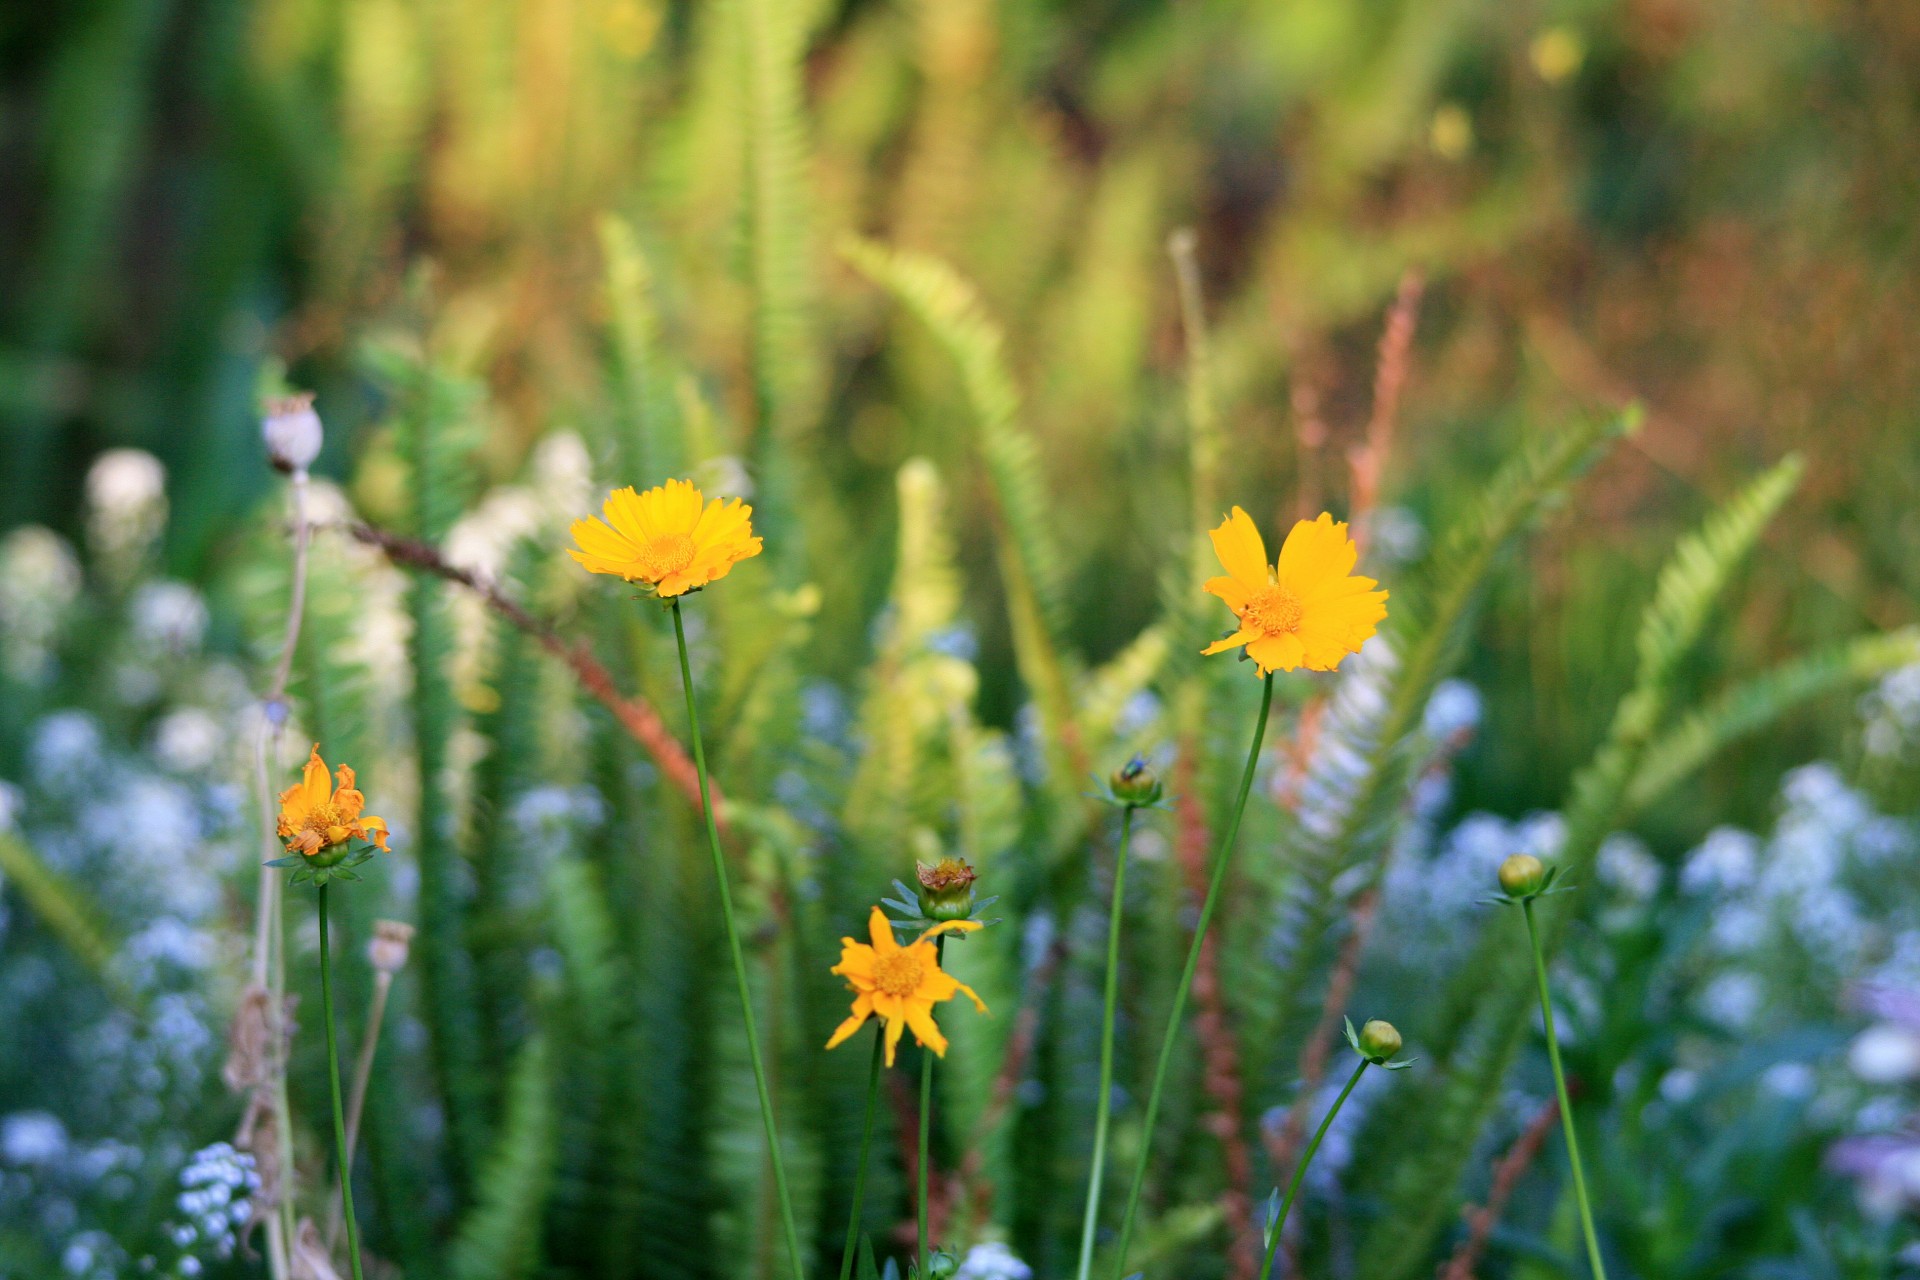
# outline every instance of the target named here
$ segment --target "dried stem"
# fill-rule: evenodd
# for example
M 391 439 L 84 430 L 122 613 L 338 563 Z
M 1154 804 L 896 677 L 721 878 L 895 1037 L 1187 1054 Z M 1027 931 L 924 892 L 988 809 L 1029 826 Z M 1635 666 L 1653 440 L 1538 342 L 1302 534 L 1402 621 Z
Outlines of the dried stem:
M 1485 1205 L 1466 1211 L 1469 1232 L 1437 1274 L 1437 1280 L 1473 1280 L 1493 1227 L 1498 1222 L 1520 1179 L 1538 1155 L 1558 1121 L 1559 1111 L 1557 1100 L 1549 1099 L 1534 1116 L 1495 1166 Z
M 1352 450 L 1349 456 L 1353 485 L 1351 512 L 1356 540 L 1364 551 L 1365 517 L 1377 510 L 1383 473 L 1391 454 L 1400 401 L 1409 372 L 1411 347 L 1425 280 L 1421 273 L 1410 268 L 1402 277 L 1394 302 L 1389 310 L 1378 347 L 1372 409 L 1363 442 Z
M 608 669 L 583 645 L 565 640 L 551 621 L 538 617 L 471 570 L 449 563 L 435 546 L 357 522 L 343 526 L 349 536 L 379 550 L 394 564 L 423 570 L 476 593 L 487 606 L 566 665 L 586 692 L 607 707 L 635 741 L 647 751 L 668 781 L 680 791 L 697 812 L 701 809 L 700 780 L 692 758 L 667 728 L 657 709 L 643 696 L 622 694 Z M 727 828 L 724 800 L 716 784 L 711 785 L 715 821 L 724 834 Z

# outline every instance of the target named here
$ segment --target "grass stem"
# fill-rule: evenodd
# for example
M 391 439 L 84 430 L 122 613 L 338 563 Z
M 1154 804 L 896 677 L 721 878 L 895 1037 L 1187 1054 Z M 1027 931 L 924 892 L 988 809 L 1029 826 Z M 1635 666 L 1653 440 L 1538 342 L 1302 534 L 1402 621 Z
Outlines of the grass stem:
M 734 969 L 772 1173 L 794 1278 L 804 1277 L 805 1269 L 753 1006 L 751 988 L 739 929 L 735 918 L 725 859 L 721 848 L 702 739 L 681 604 L 676 597 L 671 605 L 702 809 L 732 965 Z
M 1150 1160 L 1153 1132 L 1170 1064 L 1180 1036 L 1182 1018 L 1212 917 L 1217 904 L 1251 789 L 1271 709 L 1273 677 L 1271 672 L 1264 678 L 1260 708 L 1231 819 L 1213 858 L 1208 889 L 1205 896 L 1180 981 L 1176 989 L 1145 1110 L 1139 1153 L 1121 1223 L 1114 1273 L 1116 1280 L 1126 1275 L 1127 1254 Z

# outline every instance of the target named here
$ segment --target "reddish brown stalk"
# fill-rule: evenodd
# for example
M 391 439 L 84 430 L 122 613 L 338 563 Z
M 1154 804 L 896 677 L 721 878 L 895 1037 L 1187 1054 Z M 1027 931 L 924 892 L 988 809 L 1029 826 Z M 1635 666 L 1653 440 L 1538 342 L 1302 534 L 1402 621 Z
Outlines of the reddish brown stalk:
M 1465 1210 L 1468 1233 L 1450 1258 L 1437 1272 L 1437 1280 L 1473 1280 L 1493 1227 L 1498 1222 L 1519 1180 L 1534 1160 L 1558 1121 L 1558 1102 L 1550 1097 L 1496 1164 L 1486 1203 L 1482 1206 Z
M 1325 508 L 1323 487 L 1319 471 L 1319 456 L 1329 437 L 1329 430 L 1321 412 L 1322 398 L 1317 380 L 1305 367 L 1305 356 L 1296 356 L 1290 394 L 1298 453 L 1298 469 L 1295 519 L 1310 519 Z
M 700 797 L 698 776 L 690 756 L 665 725 L 657 709 L 643 696 L 622 694 L 608 669 L 583 645 L 564 640 L 552 622 L 536 616 L 471 570 L 451 564 L 431 544 L 393 534 L 362 522 L 343 526 L 352 538 L 378 549 L 396 565 L 422 570 L 475 592 L 495 613 L 532 638 L 568 667 L 583 688 L 610 710 L 622 726 L 653 759 L 664 777 L 699 811 Z M 727 834 L 726 806 L 716 781 L 712 789 L 716 824 Z
M 1230 1243 L 1230 1274 L 1237 1280 L 1251 1280 L 1258 1270 L 1252 1219 L 1252 1166 L 1244 1134 L 1244 1089 L 1235 1041 L 1227 1018 L 1219 975 L 1218 931 L 1204 938 L 1195 975 L 1196 1031 L 1202 1047 L 1203 1086 L 1218 1108 L 1204 1123 L 1221 1143 L 1227 1185 L 1221 1197 L 1221 1208 Z M 1176 850 L 1190 893 L 1197 897 L 1206 891 L 1207 857 L 1212 838 L 1200 800 L 1196 749 L 1182 749 L 1177 767 Z
M 1384 470 L 1391 455 L 1399 405 L 1409 371 L 1412 340 L 1425 281 L 1420 271 L 1409 269 L 1403 276 L 1383 329 L 1377 356 L 1372 410 L 1363 441 L 1349 452 L 1353 488 L 1351 508 L 1355 539 L 1364 549 L 1366 533 L 1365 518 L 1377 509 Z
M 983 1151 L 986 1136 L 1002 1123 L 1038 1039 L 1040 1013 L 1050 986 L 1067 954 L 1064 933 L 1057 933 L 1044 956 L 1027 979 L 1022 1003 L 1001 1064 L 993 1083 L 989 1101 L 968 1144 L 957 1178 L 959 1186 L 954 1199 L 971 1201 L 976 1222 L 990 1219 L 994 1186 L 985 1176 Z

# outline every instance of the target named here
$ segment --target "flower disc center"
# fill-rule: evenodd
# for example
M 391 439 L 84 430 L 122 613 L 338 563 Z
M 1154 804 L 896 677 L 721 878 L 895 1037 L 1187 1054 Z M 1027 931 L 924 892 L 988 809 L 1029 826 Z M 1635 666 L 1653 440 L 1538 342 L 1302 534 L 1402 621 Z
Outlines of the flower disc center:
M 920 988 L 924 975 L 924 964 L 908 948 L 882 956 L 875 965 L 874 976 L 875 984 L 882 992 L 897 997 L 910 996 Z
M 687 535 L 679 533 L 667 533 L 652 539 L 640 552 L 639 560 L 645 574 L 650 580 L 657 581 L 671 573 L 685 569 L 693 560 L 696 548 L 692 539 Z
M 1304 616 L 1303 603 L 1295 593 L 1282 584 L 1273 584 L 1264 588 L 1248 599 L 1242 617 L 1244 622 L 1265 634 L 1282 634 L 1297 631 Z

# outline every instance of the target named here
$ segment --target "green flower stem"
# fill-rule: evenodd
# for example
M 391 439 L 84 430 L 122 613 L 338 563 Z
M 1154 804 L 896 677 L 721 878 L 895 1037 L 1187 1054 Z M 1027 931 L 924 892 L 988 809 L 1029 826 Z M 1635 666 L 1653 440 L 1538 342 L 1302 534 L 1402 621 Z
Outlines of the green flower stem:
M 1598 1242 L 1584 1175 L 1575 1126 L 1555 1030 L 1547 972 L 1534 918 L 1532 897 L 1526 897 L 1521 903 L 1527 926 L 1543 1017 L 1546 1042 L 1555 1083 L 1564 1136 L 1568 1151 L 1574 1188 L 1591 1269 L 1596 1280 L 1605 1280 L 1606 1274 Z
M 362 1280 L 360 1249 L 351 1188 L 351 1171 L 348 1160 L 336 1035 L 330 964 L 328 909 L 328 884 L 322 883 L 317 889 L 322 998 L 331 1104 L 349 1260 L 353 1280 Z
M 840 1276 L 840 1280 L 850 1280 L 854 1264 L 864 1197 L 871 1143 L 875 1123 L 884 1056 L 884 1024 L 876 1021 L 861 1140 Z
M 1343 1089 L 1329 1110 L 1302 1156 L 1281 1202 L 1274 1220 L 1268 1228 L 1269 1236 L 1265 1259 L 1258 1280 L 1268 1280 L 1281 1243 L 1283 1227 L 1312 1160 L 1336 1116 L 1370 1064 L 1368 1059 L 1362 1058 Z
M 1122 1220 L 1115 1262 L 1115 1280 L 1125 1276 L 1127 1252 L 1149 1164 L 1154 1127 L 1169 1067 L 1179 1038 L 1184 1007 L 1192 986 L 1203 946 L 1248 801 L 1269 716 L 1273 690 L 1273 677 L 1271 672 L 1264 679 L 1260 709 L 1229 826 L 1214 855 L 1208 887 L 1180 981 L 1177 986 L 1167 1028 L 1162 1043 L 1144 1117 L 1140 1148 Z
M 1077 1274 L 1078 1280 L 1088 1280 L 1091 1271 L 1110 1120 L 1114 1048 L 1114 1029 L 1118 992 L 1120 938 L 1123 921 L 1124 890 L 1130 832 L 1136 806 L 1124 805 L 1121 833 L 1117 848 L 1108 935 L 1098 1094 L 1093 1147 Z
M 929 1047 L 921 1046 L 921 1060 L 917 1176 L 917 1232 L 918 1280 L 928 1280 L 930 1263 L 929 1234 L 929 1182 L 932 1080 L 935 1055 Z M 943 961 L 945 936 L 935 938 L 936 968 Z
M 702 808 L 730 954 L 736 978 L 765 1136 L 793 1273 L 797 1280 L 806 1274 L 754 1012 L 747 968 L 733 907 L 726 864 L 722 853 L 710 790 L 680 600 L 675 598 L 671 605 Z

